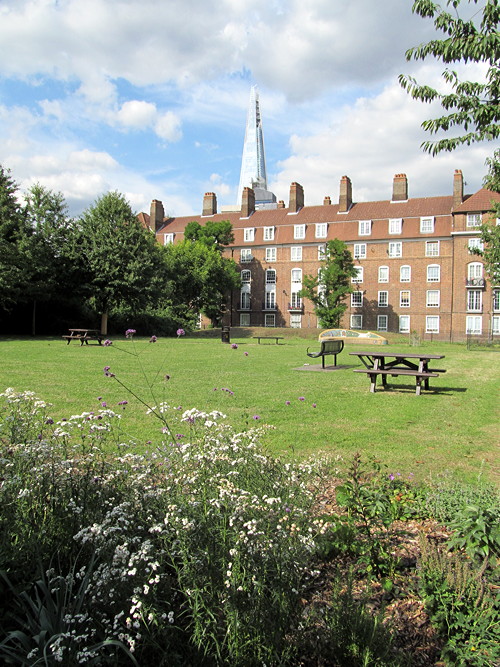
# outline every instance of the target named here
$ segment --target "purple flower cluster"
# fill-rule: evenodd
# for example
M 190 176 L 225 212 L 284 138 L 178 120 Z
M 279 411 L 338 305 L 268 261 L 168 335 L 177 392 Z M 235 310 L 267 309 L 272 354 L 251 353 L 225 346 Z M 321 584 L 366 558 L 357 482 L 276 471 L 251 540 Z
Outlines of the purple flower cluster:
M 180 337 L 185 335 L 185 330 L 181 328 L 179 328 L 176 333 L 177 333 L 177 336 Z
M 127 329 L 125 333 L 125 337 L 128 338 L 132 338 L 135 333 L 136 335 L 136 330 L 134 329 Z
M 234 344 L 231 344 L 231 348 L 234 349 L 238 349 L 238 345 L 236 343 L 232 343 Z
M 152 343 L 156 343 L 157 341 L 157 336 L 153 335 L 152 335 L 149 342 Z
M 112 341 L 108 339 L 106 339 L 103 343 L 104 346 L 110 346 L 112 345 Z
M 115 374 L 110 372 L 110 366 L 105 366 L 103 370 L 106 377 L 115 377 Z

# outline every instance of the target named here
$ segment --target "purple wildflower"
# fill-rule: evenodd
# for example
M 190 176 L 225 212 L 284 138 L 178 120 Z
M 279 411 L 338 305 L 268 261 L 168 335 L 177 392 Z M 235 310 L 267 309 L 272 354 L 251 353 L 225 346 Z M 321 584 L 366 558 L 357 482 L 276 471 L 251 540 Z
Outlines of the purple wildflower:
M 54 424 L 54 420 L 52 418 L 48 418 L 45 422 L 45 424 L 49 425 Z
M 126 330 L 125 335 L 126 338 L 132 338 L 135 333 L 136 335 L 136 330 L 131 328 Z
M 299 397 L 298 400 L 300 401 L 304 401 L 305 399 L 305 397 Z
M 105 408 L 107 407 L 107 404 L 104 400 L 101 404 L 102 407 Z
M 185 330 L 181 328 L 179 328 L 176 333 L 177 333 L 177 336 L 180 337 L 185 335 Z
M 248 356 L 249 353 L 246 351 L 244 353 L 245 356 Z
M 315 408 L 317 407 L 316 403 L 312 403 L 312 407 Z
M 106 339 L 103 344 L 105 346 L 110 346 L 112 345 L 112 341 L 108 339 Z
M 259 420 L 260 418 L 260 416 L 258 415 L 254 415 L 253 418 L 255 420 Z
M 238 349 L 238 345 L 236 343 L 232 343 L 234 344 L 231 344 L 231 348 L 234 349 Z
M 395 478 L 395 477 L 392 473 L 389 475 L 389 478 L 392 482 Z
M 152 335 L 149 342 L 152 343 L 156 343 L 157 341 L 157 336 L 153 335 Z
M 103 370 L 104 370 L 104 375 L 107 377 L 115 377 L 115 374 L 110 372 L 110 366 L 105 366 Z
M 288 399 L 286 402 L 285 400 L 285 405 L 291 405 L 291 403 Z

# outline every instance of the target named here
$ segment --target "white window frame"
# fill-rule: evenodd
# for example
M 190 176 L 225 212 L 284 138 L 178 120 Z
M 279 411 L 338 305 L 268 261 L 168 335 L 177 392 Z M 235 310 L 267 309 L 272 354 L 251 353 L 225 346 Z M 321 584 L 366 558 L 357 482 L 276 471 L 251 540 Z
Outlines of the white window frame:
M 467 291 L 467 312 L 482 313 L 483 303 L 482 294 L 482 290 L 478 289 L 471 289 Z
M 387 331 L 388 329 L 388 315 L 384 314 L 380 315 L 377 315 L 377 330 L 380 331 Z
M 440 327 L 440 319 L 439 315 L 426 315 L 426 333 L 438 334 Z
M 270 241 L 274 240 L 275 231 L 275 227 L 273 226 L 266 226 L 264 227 L 263 228 L 263 240 L 266 241 Z
M 274 289 L 270 289 L 265 291 L 265 309 L 268 310 L 275 310 L 276 308 L 276 290 Z
M 425 244 L 425 256 L 428 257 L 438 257 L 440 252 L 440 244 L 439 240 L 435 241 L 431 241 L 426 241 Z M 437 248 L 437 252 L 434 251 L 434 248 Z M 432 247 L 432 251 L 430 250 Z
M 265 261 L 268 262 L 276 262 L 276 247 L 266 247 L 265 252 Z
M 351 293 L 351 307 L 354 308 L 362 308 L 363 306 L 363 292 L 361 291 L 355 291 Z
M 293 263 L 294 262 L 302 261 L 302 246 L 292 246 L 290 249 L 290 259 Z
M 299 313 L 290 313 L 290 328 L 302 328 L 302 315 Z
M 327 251 L 326 244 L 320 244 L 318 247 L 318 261 L 324 261 L 327 257 Z
M 482 331 L 482 315 L 466 315 L 466 334 L 473 335 L 481 335 Z
M 163 238 L 163 244 L 165 245 L 169 245 L 174 243 L 174 233 L 164 233 Z
M 367 236 L 371 235 L 372 221 L 373 220 L 359 220 L 358 223 L 358 235 L 361 236 Z
M 468 249 L 469 253 L 474 254 L 474 250 L 477 249 L 482 252 L 484 249 L 484 244 L 481 238 L 475 237 L 473 238 L 468 239 Z
M 472 262 L 467 265 L 467 276 L 469 280 L 479 279 L 483 277 L 483 264 L 480 262 Z
M 327 236 L 328 227 L 328 223 L 316 223 L 315 226 L 315 238 L 326 238 Z
M 274 269 L 266 269 L 265 276 L 265 280 L 267 285 L 272 284 L 276 284 L 276 270 Z M 274 280 L 273 277 L 273 273 L 274 275 Z
M 493 312 L 500 312 L 500 289 L 494 289 L 493 291 L 492 300 L 492 304 Z
M 434 233 L 435 223 L 435 218 L 432 216 L 422 216 L 420 219 L 420 233 L 425 234 Z
M 292 268 L 291 271 L 291 284 L 293 285 L 302 284 L 302 269 L 300 268 Z
M 426 290 L 426 307 L 431 308 L 440 306 L 440 290 Z
M 353 255 L 354 259 L 366 259 L 366 250 L 367 246 L 366 243 L 356 243 L 354 244 Z
M 479 212 L 469 212 L 471 213 L 467 213 L 466 225 L 468 228 L 472 228 L 480 226 L 482 223 L 482 214 Z
M 357 275 L 352 277 L 351 280 L 352 283 L 361 283 L 363 282 L 364 272 L 364 267 L 360 266 L 356 266 L 353 268 L 357 271 Z
M 275 326 L 275 314 L 265 313 L 264 318 L 264 327 L 269 328 L 274 328 Z
M 251 270 L 247 269 L 243 269 L 245 270 L 242 270 L 240 275 L 241 281 L 243 284 L 252 282 L 251 281 Z
M 378 267 L 378 282 L 381 283 L 387 283 L 389 282 L 389 278 L 390 272 L 389 267 L 385 265 L 382 265 Z M 386 277 L 384 279 L 383 274 L 386 273 Z
M 241 309 L 250 310 L 251 298 L 251 294 L 249 290 L 242 289 L 240 293 L 240 307 Z
M 409 308 L 411 305 L 411 294 L 410 290 L 401 290 L 400 293 L 400 308 Z M 408 295 L 407 300 L 403 296 L 407 294 Z
M 500 315 L 493 315 L 492 318 L 492 334 L 495 335 L 500 335 Z
M 399 333 L 409 333 L 410 331 L 410 316 L 408 315 L 400 315 L 399 318 Z
M 300 290 L 294 290 L 291 292 L 290 299 L 290 304 L 292 308 L 301 308 L 302 306 L 302 298 L 299 296 Z
M 239 326 L 242 327 L 249 327 L 250 325 L 250 313 L 248 312 L 241 312 L 239 318 Z
M 255 228 L 251 227 L 253 228 L 245 228 L 244 231 L 244 242 L 253 242 L 255 239 Z
M 400 266 L 400 282 L 411 282 L 411 266 L 409 265 L 404 265 Z
M 353 329 L 362 329 L 363 319 L 363 315 L 359 314 L 351 314 L 350 319 L 350 328 Z
M 398 258 L 402 257 L 402 242 L 400 241 L 393 241 L 388 243 L 388 256 L 392 258 Z
M 306 225 L 304 224 L 297 224 L 299 225 L 294 225 L 294 239 L 305 239 L 306 231 Z
M 240 250 L 240 263 L 245 263 L 249 262 L 253 260 L 253 257 L 251 248 L 244 248 Z
M 379 308 L 383 308 L 388 307 L 389 303 L 388 295 L 388 291 L 386 290 L 380 290 L 382 291 L 378 291 L 378 306 Z
M 426 269 L 426 277 L 427 283 L 440 283 L 440 264 L 429 264 Z
M 402 232 L 402 218 L 399 218 L 395 219 L 389 219 L 388 228 L 388 232 L 390 235 L 401 234 Z

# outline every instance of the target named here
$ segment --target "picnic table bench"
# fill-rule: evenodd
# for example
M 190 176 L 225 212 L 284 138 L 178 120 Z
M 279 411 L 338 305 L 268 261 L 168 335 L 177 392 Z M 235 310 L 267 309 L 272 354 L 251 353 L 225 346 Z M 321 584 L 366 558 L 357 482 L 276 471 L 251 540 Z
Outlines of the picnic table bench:
M 101 333 L 98 329 L 69 329 L 69 334 L 61 336 L 66 340 L 68 345 L 72 340 L 76 340 L 80 341 L 80 345 L 82 346 L 92 340 L 97 340 L 99 345 L 101 346 L 102 340 L 106 338 L 106 335 Z
M 387 389 L 387 376 L 396 377 L 400 375 L 414 377 L 416 382 L 416 395 L 421 395 L 422 385 L 427 391 L 429 387 L 429 379 L 447 371 L 445 369 L 429 368 L 429 361 L 444 358 L 444 355 L 438 355 L 418 353 L 398 353 L 357 351 L 349 353 L 357 357 L 365 364 L 365 369 L 353 369 L 358 373 L 364 373 L 370 378 L 370 392 L 375 393 L 377 376 L 381 375 L 383 388 Z M 387 361 L 387 357 L 392 358 Z
M 343 350 L 344 346 L 344 340 L 322 340 L 321 343 L 321 349 L 317 352 L 309 352 L 309 346 L 306 351 L 306 352 L 309 357 L 313 358 L 317 358 L 321 357 L 322 363 L 322 368 L 325 369 L 325 356 L 330 355 L 334 355 L 334 365 L 337 366 L 337 355 Z
M 271 336 L 265 335 L 267 336 L 253 336 L 254 339 L 258 339 L 258 343 L 260 344 L 261 339 L 266 339 L 275 340 L 275 344 L 279 344 L 278 340 L 284 340 L 284 337 L 280 336 Z

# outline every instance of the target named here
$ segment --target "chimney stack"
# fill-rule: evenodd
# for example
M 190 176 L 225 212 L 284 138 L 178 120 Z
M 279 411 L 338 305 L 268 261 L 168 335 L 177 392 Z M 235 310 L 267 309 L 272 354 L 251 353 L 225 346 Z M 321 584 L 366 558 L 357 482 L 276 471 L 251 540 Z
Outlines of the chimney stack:
M 408 182 L 406 174 L 395 174 L 393 181 L 393 188 L 392 201 L 408 201 Z
M 344 175 L 341 179 L 340 185 L 339 208 L 339 212 L 348 212 L 352 205 L 352 185 L 351 181 L 349 177 Z
M 285 207 L 284 200 L 279 200 L 278 203 L 277 208 L 280 209 L 284 209 Z
M 216 196 L 213 192 L 209 192 L 204 194 L 202 216 L 211 216 L 217 214 L 217 200 Z
M 254 213 L 255 209 L 255 195 L 254 190 L 248 187 L 245 187 L 242 193 L 241 218 L 247 218 Z
M 324 198 L 323 205 L 327 206 L 331 205 L 331 197 L 329 196 L 325 196 Z
M 162 202 L 158 200 L 152 200 L 150 210 L 150 226 L 152 230 L 154 225 L 154 229 L 155 233 L 161 228 L 164 222 L 164 210 Z
M 463 190 L 464 186 L 462 171 L 457 169 L 454 174 L 453 189 L 453 209 L 457 208 L 464 200 Z
M 290 187 L 289 209 L 289 213 L 295 213 L 304 207 L 304 194 L 303 187 L 299 183 L 293 182 Z

